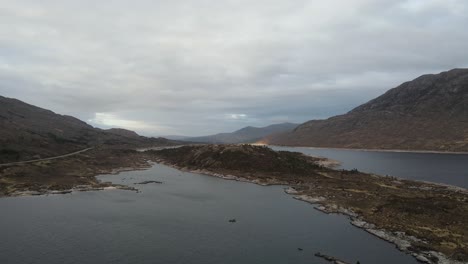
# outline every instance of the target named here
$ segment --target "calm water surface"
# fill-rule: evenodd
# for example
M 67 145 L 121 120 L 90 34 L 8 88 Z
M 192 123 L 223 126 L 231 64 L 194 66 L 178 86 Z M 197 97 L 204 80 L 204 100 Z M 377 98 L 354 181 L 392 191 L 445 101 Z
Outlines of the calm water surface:
M 355 168 L 361 171 L 410 179 L 428 181 L 453 185 L 468 188 L 468 154 L 446 154 L 424 153 L 406 153 L 365 151 L 353 150 L 329 149 L 297 147 L 283 147 L 271 146 L 276 150 L 283 150 L 296 151 L 311 155 L 327 157 L 342 162 L 338 168 L 351 169 Z
M 160 180 L 163 184 L 136 185 L 142 192 L 114 190 L 34 197 L 6 198 L 0 200 L 1 215 L 0 220 L 0 263 L 61 263 L 217 263 L 327 263 L 313 256 L 318 251 L 341 258 L 352 263 L 358 260 L 363 264 L 386 263 L 413 264 L 417 263 L 413 258 L 399 251 L 392 245 L 370 235 L 364 231 L 353 227 L 344 216 L 323 214 L 313 209 L 312 205 L 295 200 L 283 192 L 282 187 L 264 187 L 252 184 L 224 180 L 213 177 L 181 172 L 162 165 L 156 165 L 149 170 L 102 177 L 102 180 L 131 185 L 144 180 Z M 237 219 L 237 223 L 228 223 L 231 218 Z M 305 250 L 298 251 L 298 246 Z

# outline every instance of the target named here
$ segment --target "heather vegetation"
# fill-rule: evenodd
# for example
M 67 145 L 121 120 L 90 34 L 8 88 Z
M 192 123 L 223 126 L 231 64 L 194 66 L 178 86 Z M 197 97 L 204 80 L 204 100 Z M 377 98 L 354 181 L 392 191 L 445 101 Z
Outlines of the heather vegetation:
M 277 152 L 265 147 L 245 145 L 205 145 L 201 146 L 188 146 L 149 152 L 152 159 L 156 159 L 178 168 L 199 171 L 214 175 L 235 175 L 238 179 L 263 184 L 284 184 L 293 187 L 295 194 L 301 199 L 323 205 L 326 212 L 344 212 L 374 225 L 376 229 L 385 230 L 391 234 L 418 238 L 406 250 L 417 253 L 434 251 L 441 252 L 454 260 L 468 261 L 468 193 L 465 189 L 460 189 L 434 184 L 364 173 L 357 170 L 335 170 L 319 165 L 320 159 L 293 152 Z M 428 254 L 428 258 L 437 259 L 437 256 Z

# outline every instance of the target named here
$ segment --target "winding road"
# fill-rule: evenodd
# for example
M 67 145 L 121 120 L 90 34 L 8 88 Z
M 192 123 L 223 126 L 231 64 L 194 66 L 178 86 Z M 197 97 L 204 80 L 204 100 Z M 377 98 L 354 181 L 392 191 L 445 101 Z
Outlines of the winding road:
M 0 164 L 0 167 L 25 164 L 37 162 L 42 161 L 53 160 L 67 157 L 75 155 L 94 149 L 94 147 L 90 147 L 90 148 L 83 149 L 75 152 L 57 156 L 40 159 L 30 160 L 26 161 L 22 161 L 7 163 Z

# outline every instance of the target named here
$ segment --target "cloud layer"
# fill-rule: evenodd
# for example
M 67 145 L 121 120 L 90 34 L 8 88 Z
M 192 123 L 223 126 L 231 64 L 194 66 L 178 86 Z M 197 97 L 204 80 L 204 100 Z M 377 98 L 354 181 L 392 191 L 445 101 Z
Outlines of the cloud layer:
M 423 74 L 468 66 L 466 47 L 468 40 L 468 2 L 464 0 L 320 1 L 263 1 L 210 1 L 206 0 L 180 1 L 118 0 L 112 1 L 20 0 L 0 1 L 0 95 L 17 98 L 65 114 L 73 115 L 101 127 L 117 126 L 132 129 L 147 135 L 181 134 L 186 135 L 200 135 L 237 129 L 247 125 L 266 125 L 279 122 L 301 122 L 315 118 L 324 118 L 347 111 L 392 87 Z

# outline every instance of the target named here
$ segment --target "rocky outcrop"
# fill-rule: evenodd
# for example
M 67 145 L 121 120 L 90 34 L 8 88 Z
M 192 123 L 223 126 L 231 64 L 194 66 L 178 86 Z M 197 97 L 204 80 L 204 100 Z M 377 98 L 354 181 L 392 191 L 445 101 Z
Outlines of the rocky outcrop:
M 332 256 L 326 255 L 319 252 L 318 252 L 314 254 L 316 257 L 324 259 L 327 261 L 331 262 L 335 264 L 349 264 L 351 263 L 345 262 L 336 258 Z

